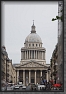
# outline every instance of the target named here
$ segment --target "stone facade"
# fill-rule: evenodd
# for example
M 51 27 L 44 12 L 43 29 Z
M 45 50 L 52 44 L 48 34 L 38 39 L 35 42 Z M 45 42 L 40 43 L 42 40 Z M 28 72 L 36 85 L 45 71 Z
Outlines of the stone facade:
M 15 69 L 12 64 L 12 59 L 11 61 L 8 57 L 8 52 L 7 54 L 5 46 L 2 46 L 1 55 L 1 81 L 5 81 L 5 84 L 7 82 L 11 82 L 16 83 L 16 79 L 15 81 L 16 77 L 16 73 Z
M 6 66 L 8 54 L 7 55 L 6 48 L 3 46 L 2 45 L 1 52 L 1 82 L 2 80 L 6 82 Z
M 57 63 L 58 61 L 58 42 L 52 54 L 52 56 L 50 62 L 51 75 L 51 79 L 54 80 L 54 83 L 57 83 L 58 75 L 57 76 L 58 68 L 59 68 Z
M 63 57 L 64 59 L 63 54 L 63 20 L 61 21 L 62 20 L 58 20 L 58 73 L 59 81 L 63 83 Z M 63 9 L 63 3 L 62 2 L 58 2 L 58 15 L 61 16 L 63 15 L 63 12 L 59 12 Z M 62 77 L 61 78 L 61 76 L 62 76 Z
M 47 66 L 46 61 L 45 55 L 46 51 L 47 50 L 43 47 L 42 46 L 42 41 L 40 37 L 36 32 L 34 24 L 34 21 L 33 24 L 31 28 L 31 33 L 27 36 L 25 40 L 24 47 L 21 48 L 21 59 L 20 64 L 14 64 L 14 65 L 16 69 L 17 79 L 16 80 L 18 84 L 19 81 L 23 82 L 24 85 L 26 85 L 30 83 L 36 83 L 34 84 L 40 83 L 41 79 L 47 79 L 47 83 L 49 80 L 48 76 L 49 78 L 48 73 L 48 71 L 46 74 L 46 70 L 47 72 L 49 65 L 50 67 L 49 63 Z

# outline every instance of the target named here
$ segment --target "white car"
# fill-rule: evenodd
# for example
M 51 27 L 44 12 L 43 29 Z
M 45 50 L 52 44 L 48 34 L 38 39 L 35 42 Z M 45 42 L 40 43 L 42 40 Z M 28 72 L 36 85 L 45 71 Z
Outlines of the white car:
M 26 89 L 26 86 L 22 86 L 22 89 Z
M 46 86 L 44 85 L 39 85 L 38 83 L 37 88 L 39 90 L 45 89 Z
M 15 89 L 19 89 L 21 87 L 19 85 L 15 85 L 14 88 Z

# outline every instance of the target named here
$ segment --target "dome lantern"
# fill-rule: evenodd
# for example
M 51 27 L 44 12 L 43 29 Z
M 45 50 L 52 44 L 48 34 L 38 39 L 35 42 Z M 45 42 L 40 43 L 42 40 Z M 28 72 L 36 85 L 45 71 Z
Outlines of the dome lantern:
M 36 33 L 34 23 L 34 19 L 33 21 L 33 25 L 31 27 L 32 31 L 31 29 L 31 33 Z

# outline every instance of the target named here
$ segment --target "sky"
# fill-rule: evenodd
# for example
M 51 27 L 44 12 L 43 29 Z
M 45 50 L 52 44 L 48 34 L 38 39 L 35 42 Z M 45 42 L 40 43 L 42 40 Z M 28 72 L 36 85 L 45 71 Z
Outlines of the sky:
M 8 56 L 11 60 L 12 58 L 12 63 L 15 64 L 20 63 L 21 57 L 21 48 L 24 47 L 24 44 L 26 37 L 30 34 L 31 30 L 31 26 L 33 25 L 33 21 L 34 19 L 34 24 L 36 27 L 36 33 L 41 37 L 43 45 L 42 45 L 45 49 L 46 47 L 46 63 L 49 64 L 50 62 L 50 61 L 52 54 L 53 50 L 54 50 L 58 40 L 58 21 L 52 21 L 52 18 L 55 18 L 58 13 L 58 2 L 48 2 L 42 1 L 44 2 L 37 2 L 39 1 L 35 2 L 34 1 L 32 2 L 11 2 L 13 1 L 9 2 L 4 2 L 3 0 L 2 5 L 2 46 L 3 44 L 6 48 L 7 54 L 8 52 Z

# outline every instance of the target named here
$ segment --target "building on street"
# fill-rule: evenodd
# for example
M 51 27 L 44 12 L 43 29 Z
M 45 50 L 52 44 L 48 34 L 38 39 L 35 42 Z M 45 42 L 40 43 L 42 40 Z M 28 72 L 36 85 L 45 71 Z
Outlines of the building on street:
M 47 71 L 50 65 L 51 64 L 46 64 L 46 60 L 45 56 L 46 50 L 43 46 L 42 48 L 42 41 L 40 37 L 36 32 L 34 23 L 33 21 L 33 25 L 31 27 L 31 33 L 27 36 L 25 40 L 24 47 L 21 48 L 21 59 L 20 64 L 14 64 L 13 66 L 15 67 L 16 71 L 16 81 L 17 83 L 21 81 L 21 83 L 22 81 L 24 85 L 28 85 L 30 83 L 36 83 L 34 84 L 40 83 L 41 79 L 46 79 L 48 83 L 49 80 L 48 71 Z

